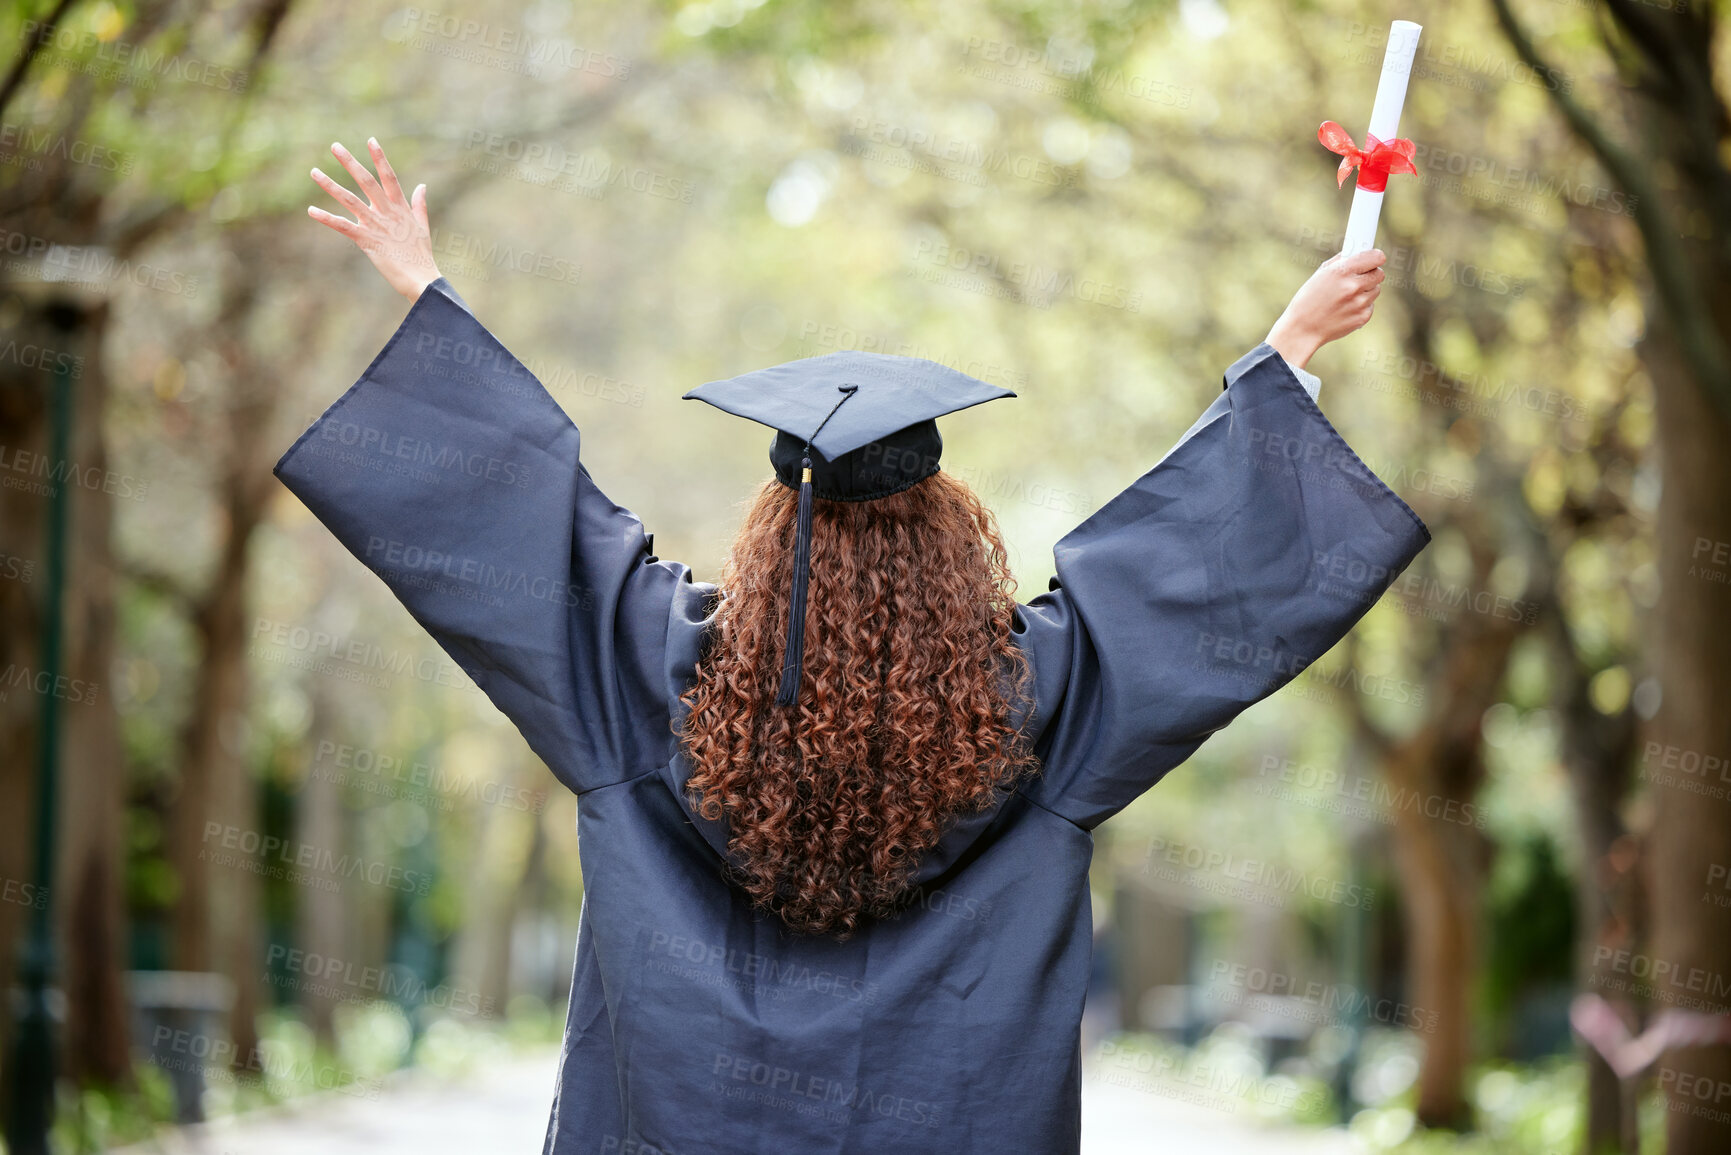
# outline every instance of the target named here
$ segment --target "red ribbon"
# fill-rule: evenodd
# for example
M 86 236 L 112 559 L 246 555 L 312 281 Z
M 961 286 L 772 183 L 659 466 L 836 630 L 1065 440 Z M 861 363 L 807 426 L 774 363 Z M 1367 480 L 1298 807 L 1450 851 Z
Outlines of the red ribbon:
M 1344 156 L 1337 171 L 1337 187 L 1341 187 L 1350 171 L 1356 166 L 1359 171 L 1356 185 L 1368 191 L 1384 192 L 1388 177 L 1391 173 L 1417 173 L 1412 158 L 1417 148 L 1412 140 L 1403 138 L 1381 141 L 1367 133 L 1368 149 L 1360 150 L 1343 127 L 1332 121 L 1325 121 L 1319 126 L 1318 139 L 1327 148 Z

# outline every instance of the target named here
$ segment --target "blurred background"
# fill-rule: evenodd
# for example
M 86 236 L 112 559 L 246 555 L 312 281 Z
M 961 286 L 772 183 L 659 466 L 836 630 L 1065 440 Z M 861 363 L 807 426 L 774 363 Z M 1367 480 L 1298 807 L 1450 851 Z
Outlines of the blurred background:
M 580 906 L 574 803 L 475 686 L 270 474 L 277 457 L 366 368 L 407 310 L 354 246 L 306 216 L 315 164 L 353 187 L 328 150 L 378 136 L 407 188 L 425 181 L 440 270 L 578 423 L 590 474 L 701 579 L 714 579 L 768 445 L 680 394 L 697 383 L 837 348 L 923 355 L 1019 393 L 946 429 L 946 463 L 996 511 L 1027 601 L 1047 587 L 1053 542 L 1153 465 L 1318 263 L 1339 249 L 1349 201 L 1316 126 L 1337 119 L 1361 142 L 1392 18 L 1425 25 L 1401 126 L 1420 171 L 1391 180 L 1379 236 L 1389 275 L 1371 324 L 1316 357 L 1323 410 L 1436 539 L 1344 642 L 1097 833 L 1097 965 L 1084 1028 L 1087 1152 L 1717 1152 L 1731 1149 L 1731 220 L 1723 3 L 1710 1 L 950 0 L 942 5 L 808 0 L 454 0 L 439 9 L 303 0 L 7 0 L 0 8 L 0 899 L 0 1096 L 9 1151 L 531 1151 L 544 1131 Z

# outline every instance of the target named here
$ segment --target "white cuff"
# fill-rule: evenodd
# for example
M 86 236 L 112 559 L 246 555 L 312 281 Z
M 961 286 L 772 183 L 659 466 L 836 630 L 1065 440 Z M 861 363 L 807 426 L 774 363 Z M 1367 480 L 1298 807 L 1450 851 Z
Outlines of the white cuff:
M 1293 365 L 1288 360 L 1287 365 L 1306 391 L 1311 397 L 1313 401 L 1317 400 L 1320 387 L 1320 379 L 1306 370 Z M 1286 359 L 1282 355 L 1283 362 Z

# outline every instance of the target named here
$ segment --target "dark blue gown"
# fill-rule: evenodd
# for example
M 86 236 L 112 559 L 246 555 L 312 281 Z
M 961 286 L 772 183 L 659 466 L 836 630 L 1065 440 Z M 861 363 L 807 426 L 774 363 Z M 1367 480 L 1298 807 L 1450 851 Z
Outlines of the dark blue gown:
M 584 898 L 559 1074 L 544 1151 L 561 1155 L 1075 1153 L 1081 1130 L 1079 1026 L 1090 967 L 1090 830 L 1148 789 L 1248 706 L 1276 690 L 1334 645 L 1430 540 L 1423 522 L 1352 453 L 1271 346 L 1261 343 L 1227 369 L 1224 390 L 1173 451 L 1057 543 L 1051 589 L 1018 608 L 1014 630 L 1035 671 L 1034 708 L 1017 713 L 1044 765 L 1037 777 L 951 830 L 921 867 L 921 898 L 901 917 L 871 924 L 846 943 L 794 935 L 760 914 L 720 874 L 726 831 L 688 809 L 674 733 L 717 593 L 680 563 L 655 558 L 640 520 L 600 492 L 580 460 L 580 433 L 560 407 L 440 278 L 422 294 L 364 374 L 279 460 L 274 473 L 394 594 L 515 725 L 557 778 L 577 794 Z

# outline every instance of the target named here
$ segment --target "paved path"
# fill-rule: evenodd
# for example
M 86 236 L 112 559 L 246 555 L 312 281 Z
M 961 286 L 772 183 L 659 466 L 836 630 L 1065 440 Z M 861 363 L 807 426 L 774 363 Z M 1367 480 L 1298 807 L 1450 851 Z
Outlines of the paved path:
M 541 1151 L 553 1090 L 556 1052 L 551 1051 L 489 1065 L 476 1076 L 454 1083 L 412 1073 L 388 1083 L 377 1100 L 332 1093 L 298 1099 L 287 1105 L 167 1133 L 159 1142 L 112 1150 L 110 1155 L 311 1155 L 537 1155 Z
M 495 1064 L 459 1084 L 414 1074 L 398 1079 L 374 1100 L 334 1094 L 308 1098 L 287 1106 L 168 1134 L 156 1143 L 114 1150 L 110 1155 L 519 1155 L 539 1153 L 552 1091 L 554 1054 L 550 1051 Z M 1363 1149 L 1339 1132 L 1266 1128 L 1244 1115 L 1184 1098 L 1169 1087 L 1150 1089 L 1151 1085 L 1133 1078 L 1115 1084 L 1092 1068 L 1084 1088 L 1084 1155 L 1329 1155 L 1356 1155 Z
M 1186 1101 L 1180 1089 L 1165 1085 L 1154 1091 L 1146 1081 L 1131 1078 L 1125 1086 L 1101 1077 L 1102 1068 L 1089 1068 L 1084 1074 L 1082 1155 L 1330 1155 L 1361 1155 L 1367 1149 L 1340 1130 L 1265 1126 L 1255 1118 L 1207 1104 L 1207 1094 L 1196 1096 L 1205 1102 Z

